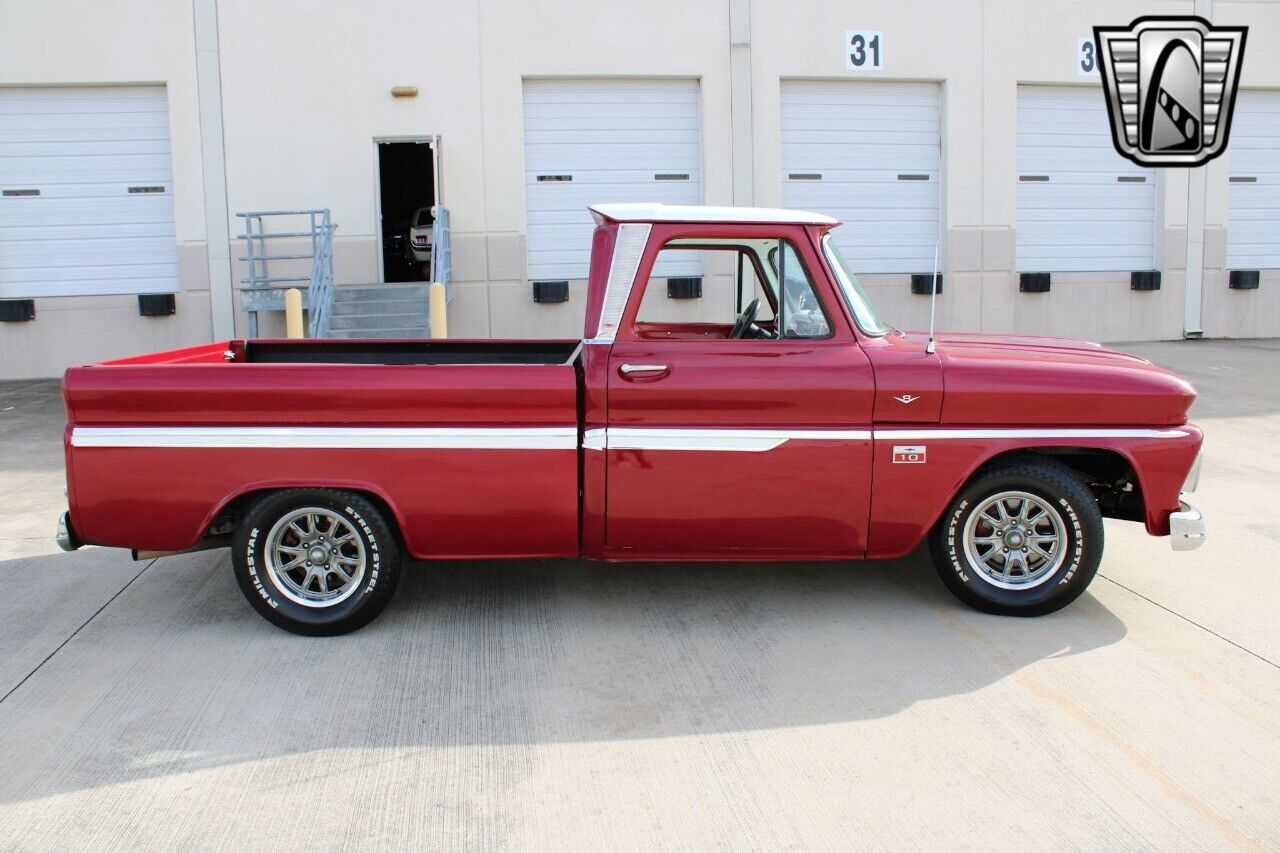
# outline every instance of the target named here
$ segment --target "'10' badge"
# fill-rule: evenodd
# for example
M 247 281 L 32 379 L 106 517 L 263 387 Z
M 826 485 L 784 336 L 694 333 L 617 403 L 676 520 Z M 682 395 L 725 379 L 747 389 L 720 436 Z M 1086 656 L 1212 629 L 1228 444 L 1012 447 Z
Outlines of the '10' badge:
M 926 462 L 926 446 L 922 445 L 917 445 L 901 446 L 895 445 L 893 448 L 893 454 L 892 461 L 896 464 L 900 463 L 911 464 L 922 464 Z

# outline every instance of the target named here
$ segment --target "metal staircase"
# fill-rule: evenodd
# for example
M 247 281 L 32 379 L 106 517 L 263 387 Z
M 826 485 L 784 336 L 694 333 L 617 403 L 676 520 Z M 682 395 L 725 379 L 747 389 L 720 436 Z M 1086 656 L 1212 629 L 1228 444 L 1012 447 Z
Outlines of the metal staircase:
M 241 293 L 242 305 L 249 315 L 249 337 L 257 338 L 259 311 L 283 311 L 285 289 L 307 282 L 303 294 L 303 307 L 308 313 L 308 336 L 312 337 L 359 338 L 421 338 L 429 336 L 429 282 L 335 285 L 333 271 L 333 224 L 328 209 L 303 210 L 257 211 L 236 214 L 244 220 L 244 233 L 238 236 L 246 242 L 246 253 L 239 259 L 248 263 L 248 276 L 240 281 L 247 286 Z M 452 270 L 449 211 L 438 204 L 434 209 L 431 280 L 444 283 L 450 301 Z M 311 253 L 270 253 L 267 240 L 297 240 L 310 237 Z M 295 231 L 286 225 L 268 232 L 263 220 L 280 221 L 305 217 L 307 225 Z M 268 270 L 268 262 L 295 262 L 287 275 Z M 311 260 L 310 273 L 304 276 L 296 261 Z
M 427 338 L 429 331 L 429 288 L 426 282 L 421 283 L 350 285 L 339 286 L 334 291 L 327 337 L 335 338 Z

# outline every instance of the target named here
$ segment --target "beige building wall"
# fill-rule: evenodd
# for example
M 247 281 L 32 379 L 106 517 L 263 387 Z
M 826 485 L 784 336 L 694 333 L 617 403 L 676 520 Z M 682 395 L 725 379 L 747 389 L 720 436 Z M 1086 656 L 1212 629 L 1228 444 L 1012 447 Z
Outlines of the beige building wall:
M 160 0 L 124 0 L 107 4 L 68 0 L 44 0 L 38 3 L 0 0 L 0 86 L 163 84 L 167 87 L 172 157 L 176 235 L 181 292 L 176 295 L 176 315 L 165 317 L 140 317 L 135 296 L 91 296 L 36 299 L 36 320 L 22 323 L 0 323 L 0 379 L 55 376 L 70 365 L 211 340 L 208 274 L 205 259 L 205 221 L 191 3 Z
M 1056 274 L 1049 294 L 1021 294 L 1016 277 L 1016 122 L 1018 84 L 1100 86 L 1075 74 L 1076 42 L 1096 24 L 1125 24 L 1140 14 L 1191 14 L 1194 0 L 1133 4 L 1124 0 L 901 0 L 897 3 L 821 0 L 561 0 L 552 3 L 373 0 L 317 6 L 302 0 L 218 0 L 220 71 L 230 234 L 242 231 L 235 210 L 328 207 L 339 224 L 334 259 L 339 284 L 378 280 L 377 138 L 441 137 L 441 201 L 452 211 L 455 276 L 450 332 L 457 336 L 562 337 L 581 333 L 585 282 L 571 282 L 569 303 L 536 305 L 526 276 L 522 88 L 525 79 L 556 77 L 680 77 L 701 84 L 703 203 L 778 205 L 781 199 L 780 91 L 784 79 L 937 81 L 942 91 L 942 211 L 944 291 L 938 302 L 940 327 L 1120 340 L 1179 338 L 1182 334 L 1189 223 L 1204 247 L 1203 324 L 1205 336 L 1280 335 L 1280 271 L 1264 271 L 1259 291 L 1229 291 L 1225 284 L 1228 154 L 1207 166 L 1204 210 L 1193 217 L 1186 171 L 1160 170 L 1155 255 L 1163 276 L 1159 292 L 1132 292 L 1126 272 Z M 192 5 L 191 0 L 130 0 L 109 4 L 62 0 L 34 4 L 0 0 L 0 85 L 164 83 L 169 99 L 181 291 L 176 317 L 142 318 L 132 297 L 39 299 L 35 323 L 0 324 L 0 378 L 55 375 L 68 364 L 208 340 L 212 335 Z M 1251 26 L 1242 86 L 1280 88 L 1280 1 L 1214 0 L 1213 21 Z M 910 295 L 907 275 L 882 275 L 863 281 L 889 322 L 912 329 L 928 324 L 928 297 Z M 853 74 L 843 68 L 843 32 L 860 27 L 885 33 L 885 71 Z M 417 98 L 392 98 L 395 85 L 418 86 Z M 244 276 L 243 264 L 234 262 L 233 282 Z

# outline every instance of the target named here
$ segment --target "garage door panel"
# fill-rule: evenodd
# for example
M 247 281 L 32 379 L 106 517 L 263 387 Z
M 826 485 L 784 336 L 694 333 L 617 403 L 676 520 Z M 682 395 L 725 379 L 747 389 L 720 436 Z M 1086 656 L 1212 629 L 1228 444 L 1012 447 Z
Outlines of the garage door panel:
M 75 226 L 74 233 L 78 239 L 90 240 L 139 237 L 154 237 L 161 234 L 168 235 L 168 229 L 162 223 L 108 224 L 90 222 Z M 6 253 L 5 244 L 14 242 L 55 240 L 66 237 L 67 231 L 61 224 L 47 225 L 33 225 L 25 223 L 20 225 L 6 226 L 0 234 L 0 257 Z
M 1153 173 L 1119 156 L 1112 143 L 1104 98 L 1096 88 L 1022 86 L 1018 87 L 1016 268 L 1023 271 L 1124 271 L 1154 268 L 1156 191 Z
M 792 109 L 790 104 L 788 114 L 818 132 L 825 132 L 834 134 L 863 133 L 869 128 L 865 114 L 869 107 L 847 108 L 844 112 L 834 111 L 829 104 L 820 110 L 814 110 L 812 115 L 802 116 L 800 109 Z M 927 115 L 921 115 L 922 107 L 895 105 L 876 108 L 882 114 L 877 117 L 876 125 L 890 123 L 904 133 L 938 132 L 937 120 Z
M 1237 223 L 1230 233 L 1233 240 L 1237 239 L 1246 244 L 1260 244 L 1273 243 L 1280 238 L 1280 216 L 1274 213 L 1269 217 L 1260 217 Z
M 635 158 L 643 157 L 652 174 L 673 171 L 687 172 L 691 170 L 691 159 L 698 156 L 699 146 L 695 143 L 681 144 L 636 142 L 628 141 L 624 144 L 610 145 L 602 143 L 581 145 L 541 146 L 530 148 L 527 153 L 526 168 L 533 173 L 531 177 L 536 179 L 536 174 L 550 172 L 576 175 L 576 170 L 603 170 L 616 169 L 619 165 L 620 148 L 626 150 L 621 155 L 629 158 L 627 162 L 635 163 Z
M 1280 135 L 1280 92 L 1245 89 L 1238 92 L 1232 123 L 1229 150 L 1230 177 L 1254 179 L 1250 181 L 1233 180 L 1228 186 L 1227 266 L 1232 269 L 1280 269 L 1280 148 L 1276 142 Z
M 42 269 L 0 269 L 0 289 L 8 295 L 4 298 L 32 298 L 85 295 L 86 288 L 93 287 L 98 295 L 109 293 L 125 294 L 174 292 L 171 282 L 176 273 L 176 264 L 154 264 L 150 265 L 101 265 L 61 266 L 54 270 Z
M 170 153 L 168 140 L 134 139 L 120 140 L 69 140 L 43 141 L 39 143 L 41 155 L 50 158 L 74 156 L 79 157 L 106 156 L 128 156 L 159 155 L 167 158 Z M 21 160 L 39 159 L 32 156 L 32 143 L 24 141 L 0 141 L 0 157 L 13 158 Z
M 1231 194 L 1231 203 L 1233 210 L 1243 210 L 1256 211 L 1256 216 L 1262 216 L 1265 211 L 1280 211 L 1280 193 L 1252 192 L 1241 190 L 1238 194 L 1233 186 Z M 1274 216 L 1264 218 L 1275 218 Z
M 154 223 L 172 234 L 172 198 L 157 194 L 120 198 L 94 198 L 84 199 L 62 198 L 34 198 L 0 199 L 0 227 L 29 225 L 75 227 L 91 224 L 109 225 L 130 225 L 140 223 Z
M 30 98 L 23 95 L 7 96 L 0 105 L 0 116 L 59 116 L 59 121 L 69 121 L 68 116 L 103 116 L 105 121 L 111 121 L 110 117 L 121 114 L 145 114 L 162 115 L 167 114 L 167 99 L 154 97 L 134 98 L 121 93 L 126 87 L 103 87 L 100 95 L 69 98 L 50 97 L 46 92 Z
M 148 120 L 147 124 L 140 122 L 129 125 L 123 123 L 86 125 L 80 122 L 74 123 L 50 122 L 44 127 L 25 117 L 20 124 L 6 130 L 5 139 L 16 142 L 51 144 L 55 143 L 118 140 L 156 140 L 168 143 L 168 131 L 166 117 L 162 114 L 157 117 L 144 116 Z
M 908 222 L 925 223 L 931 230 L 936 220 L 936 212 L 931 204 L 917 207 L 899 207 L 878 212 L 871 212 L 859 207 L 849 207 L 847 196 L 838 203 L 825 206 L 832 211 L 831 215 L 845 223 L 866 222 L 892 222 L 899 223 Z
M 1112 244 L 1123 246 L 1125 242 L 1143 239 L 1147 236 L 1141 227 L 1129 221 L 1117 218 L 1090 219 L 1076 225 L 1080 239 L 1092 243 L 1095 247 L 1093 254 L 1103 250 L 1105 245 Z M 1057 222 L 1043 220 L 1020 223 L 1019 227 L 1023 234 L 1019 236 L 1026 246 L 1036 248 L 1049 248 L 1057 244 L 1059 239 Z
M 934 84 L 896 83 L 861 81 L 785 81 L 782 86 L 782 196 L 784 206 L 826 213 L 847 223 L 832 231 L 832 238 L 856 271 L 871 273 L 927 272 L 932 268 L 935 242 L 939 239 L 940 209 L 940 88 Z M 898 175 L 927 176 L 927 180 L 901 180 Z
M 0 240 L 0 249 L 4 254 L 6 265 L 15 268 L 28 268 L 41 266 L 127 263 L 140 253 L 161 254 L 170 240 L 167 235 L 144 235 L 127 237 L 116 234 L 107 237 L 66 239 L 60 239 L 25 241 Z
M 699 115 L 698 104 L 670 103 L 641 103 L 629 104 L 625 110 L 605 109 L 597 103 L 566 100 L 552 104 L 530 105 L 526 112 L 528 129 L 537 131 L 576 130 L 608 130 L 618 132 L 636 129 L 638 118 L 678 126 L 688 126 L 697 122 Z
M 861 88 L 852 88 L 848 81 L 795 81 L 785 84 L 791 88 L 787 94 L 789 103 L 810 109 L 810 115 L 820 114 L 824 108 L 851 106 L 855 107 L 905 105 L 930 108 L 937 105 L 938 90 L 936 84 L 907 82 L 854 84 Z
M 802 132 L 783 137 L 784 144 L 803 146 L 803 150 L 792 151 L 783 161 L 784 167 L 832 165 L 847 168 L 881 169 L 888 162 L 894 163 L 896 168 L 907 166 L 932 171 L 938 168 L 938 152 L 935 137 L 934 141 L 885 140 L 881 137 L 864 136 L 862 140 L 850 140 L 842 141 L 837 138 L 819 138 Z
M 1154 200 L 1154 189 L 1143 185 L 1121 185 L 1089 183 L 1070 184 L 1056 181 L 1052 184 L 1034 184 L 1022 187 L 1020 210 L 1027 209 L 1053 210 L 1062 207 L 1093 207 L 1103 210 L 1125 209 L 1137 211 L 1148 211 Z
M 57 183 L 43 182 L 39 185 L 40 195 L 35 199 L 28 198 L 32 203 L 61 199 L 69 199 L 83 202 L 89 199 L 104 199 L 108 198 L 136 200 L 140 203 L 154 203 L 159 199 L 172 198 L 173 187 L 171 181 L 122 182 L 108 181 L 104 182 L 72 183 Z M 150 190 L 146 193 L 129 193 L 129 188 L 144 185 Z
M 0 188 L 39 190 L 39 196 L 0 197 L 0 298 L 176 291 L 178 287 L 166 92 L 163 86 L 0 88 Z M 148 187 L 149 192 L 129 192 L 131 187 Z
M 604 202 L 659 202 L 667 204 L 701 204 L 701 132 L 698 82 L 693 80 L 526 80 L 524 86 L 526 233 L 528 274 L 531 279 L 579 279 L 587 277 L 594 223 L 587 206 Z M 699 257 L 691 261 L 664 263 L 659 275 L 700 275 Z M 570 176 L 572 180 L 538 181 L 538 175 Z M 658 175 L 688 177 L 680 180 L 658 179 Z

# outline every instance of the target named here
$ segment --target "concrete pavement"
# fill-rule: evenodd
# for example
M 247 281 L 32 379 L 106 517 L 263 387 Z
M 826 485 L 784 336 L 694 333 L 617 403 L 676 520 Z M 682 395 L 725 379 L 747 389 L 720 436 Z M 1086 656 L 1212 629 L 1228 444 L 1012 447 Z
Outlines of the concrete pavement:
M 1070 609 L 1040 619 L 1008 619 L 971 612 L 946 594 L 923 553 L 893 563 L 601 566 L 569 561 L 412 566 L 386 614 L 348 638 L 306 639 L 280 632 L 255 615 L 239 594 L 221 551 L 136 563 L 114 550 L 57 553 L 50 535 L 62 498 L 60 406 L 52 383 L 0 385 L 0 764 L 0 849 L 357 848 L 902 848 L 1276 849 L 1280 842 L 1280 341 L 1201 342 L 1125 346 L 1185 374 L 1203 394 L 1193 413 L 1208 435 L 1199 504 L 1209 517 L 1210 542 L 1197 552 L 1176 555 L 1133 523 L 1109 522 L 1102 575 Z

